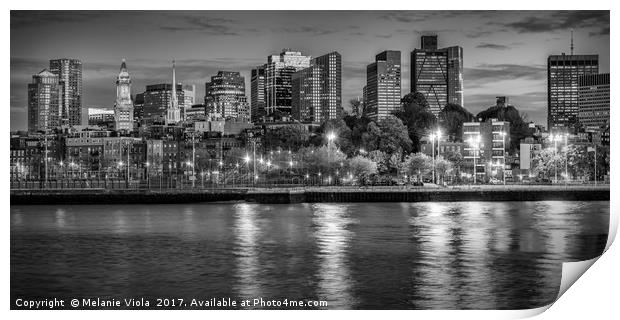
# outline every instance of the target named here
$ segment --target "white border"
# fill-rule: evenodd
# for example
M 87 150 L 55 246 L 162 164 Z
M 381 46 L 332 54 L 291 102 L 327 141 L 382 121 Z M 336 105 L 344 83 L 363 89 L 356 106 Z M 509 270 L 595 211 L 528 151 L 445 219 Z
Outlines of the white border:
M 618 2 L 596 1 L 542 1 L 523 0 L 515 2 L 445 0 L 441 1 L 405 1 L 401 0 L 340 2 L 325 0 L 291 1 L 276 0 L 260 1 L 241 0 L 231 1 L 187 0 L 179 2 L 170 2 L 166 5 L 157 4 L 152 0 L 89 2 L 70 0 L 60 2 L 52 1 L 31 0 L 19 2 L 4 2 L 2 39 L 4 44 L 3 87 L 9 89 L 10 61 L 10 9 L 97 10 L 139 10 L 148 9 L 169 10 L 174 9 L 197 10 L 224 10 L 241 8 L 245 10 L 316 10 L 320 9 L 339 10 L 483 10 L 590 10 L 595 9 L 612 10 L 611 20 L 612 28 L 617 17 Z M 5 181 L 5 190 L 1 196 L 5 207 L 3 223 L 4 236 L 2 273 L 5 285 L 0 297 L 5 319 L 40 318 L 82 319 L 86 317 L 93 319 L 107 319 L 111 317 L 139 317 L 159 319 L 174 317 L 193 318 L 236 318 L 303 319 L 357 317 L 367 318 L 388 317 L 392 318 L 475 319 L 489 319 L 518 318 L 535 315 L 547 308 L 525 311 L 325 311 L 319 312 L 292 311 L 280 312 L 246 311 L 235 312 L 211 311 L 206 313 L 197 311 L 141 311 L 138 315 L 131 311 L 110 311 L 104 312 L 82 311 L 49 311 L 45 312 L 9 311 L 9 273 L 10 240 L 8 170 L 2 170 L 0 181 Z M 551 307 L 541 315 L 541 319 L 588 318 L 612 318 L 617 314 L 618 274 L 620 263 L 620 253 L 615 244 Z M 614 231 L 617 224 L 618 203 L 612 199 L 610 231 Z M 618 57 L 618 37 L 614 30 L 611 34 L 611 57 Z M 609 64 L 613 84 L 618 83 L 618 64 L 612 59 Z M 618 137 L 612 135 L 612 159 L 618 159 Z M 8 150 L 9 136 L 6 131 L 2 140 L 3 150 Z M 612 107 L 612 123 L 619 120 L 619 111 Z M 3 128 L 10 128 L 8 116 L 1 117 Z M 8 169 L 9 159 L 4 152 L 1 165 Z M 612 179 L 612 196 L 618 188 L 618 181 Z M 611 103 L 615 106 L 618 99 L 612 90 Z M 617 168 L 617 161 L 611 165 L 614 173 Z M 3 108 L 8 112 L 8 102 Z M 5 102 L 10 97 L 5 95 Z

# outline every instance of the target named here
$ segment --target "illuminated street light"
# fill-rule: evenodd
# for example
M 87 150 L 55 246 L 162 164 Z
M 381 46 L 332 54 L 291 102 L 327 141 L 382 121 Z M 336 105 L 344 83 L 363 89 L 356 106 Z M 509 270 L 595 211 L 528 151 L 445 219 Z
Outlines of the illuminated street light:
M 334 132 L 329 132 L 327 136 L 327 138 L 330 143 L 337 138 L 336 137 L 336 136 Z
M 474 184 L 476 184 L 476 160 L 477 154 L 476 152 L 479 148 L 480 140 L 480 136 L 478 135 L 475 136 L 477 137 L 470 137 L 467 141 L 473 148 L 474 150 L 473 155 L 474 165 L 473 170 Z

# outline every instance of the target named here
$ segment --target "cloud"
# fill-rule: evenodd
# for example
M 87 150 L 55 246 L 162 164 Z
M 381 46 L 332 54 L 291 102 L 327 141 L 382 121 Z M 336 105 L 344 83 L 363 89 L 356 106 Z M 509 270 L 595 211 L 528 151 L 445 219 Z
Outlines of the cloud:
M 610 33 L 610 27 L 608 26 L 603 28 L 602 28 L 598 31 L 594 32 L 590 32 L 589 35 L 590 36 L 602 36 L 609 35 Z
M 546 16 L 529 16 L 517 21 L 503 24 L 502 25 L 519 33 L 530 33 L 551 32 L 573 28 L 604 27 L 609 26 L 610 15 L 609 11 L 558 11 Z
M 13 29 L 35 26 L 39 28 L 43 25 L 50 24 L 72 23 L 91 22 L 96 19 L 104 18 L 114 13 L 113 11 L 27 11 L 18 11 L 12 10 L 10 16 L 10 27 Z
M 455 10 L 433 11 L 428 11 L 387 11 L 383 12 L 380 18 L 393 21 L 405 23 L 422 23 L 430 20 L 471 17 L 480 18 L 485 17 L 489 17 L 490 11 L 459 11 Z
M 464 69 L 464 76 L 469 86 L 470 84 L 478 82 L 494 82 L 502 80 L 513 80 L 517 79 L 528 80 L 538 80 L 545 79 L 547 70 L 545 66 L 541 65 L 529 65 L 507 64 L 481 64 L 476 67 Z
M 215 18 L 201 16 L 187 15 L 177 17 L 177 21 L 171 23 L 166 25 L 160 26 L 161 30 L 176 32 L 177 31 L 196 31 L 212 35 L 240 35 L 240 33 L 228 24 L 237 24 L 237 21 L 231 19 Z
M 510 47 L 505 45 L 496 44 L 490 43 L 480 43 L 480 44 L 475 47 L 477 48 L 488 49 L 501 50 L 505 50 L 510 49 Z
M 310 26 L 297 26 L 295 27 L 284 27 L 274 28 L 273 31 L 279 33 L 294 33 L 292 34 L 301 33 L 308 34 L 316 36 L 332 34 L 338 31 L 334 29 L 328 29 L 320 27 Z

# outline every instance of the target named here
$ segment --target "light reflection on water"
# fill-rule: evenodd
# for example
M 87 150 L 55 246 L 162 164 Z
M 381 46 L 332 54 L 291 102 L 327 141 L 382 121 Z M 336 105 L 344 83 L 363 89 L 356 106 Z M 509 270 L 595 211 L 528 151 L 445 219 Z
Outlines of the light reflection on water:
M 247 204 L 240 204 L 235 207 L 235 221 L 234 232 L 236 236 L 237 258 L 237 273 L 239 282 L 236 291 L 239 296 L 244 299 L 251 299 L 263 296 L 260 289 L 260 270 L 258 241 L 261 231 L 257 223 L 257 213 L 251 209 L 251 205 Z
M 317 295 L 319 299 L 327 301 L 329 306 L 334 309 L 349 309 L 352 307 L 351 286 L 351 282 L 346 254 L 348 249 L 348 242 L 353 234 L 346 228 L 355 221 L 349 217 L 348 206 L 337 204 L 317 204 L 313 206 L 314 211 L 313 220 L 316 227 L 315 236 L 318 249 L 317 252 L 317 259 L 319 262 Z
M 561 262 L 589 259 L 600 254 L 605 246 L 609 217 L 609 202 L 549 202 L 372 203 L 264 205 L 243 203 L 231 204 L 209 204 L 106 206 L 11 206 L 11 297 L 155 297 L 160 296 L 192 298 L 227 297 L 242 299 L 264 298 L 326 300 L 330 309 L 495 309 L 533 308 L 549 303 L 557 294 L 561 273 Z

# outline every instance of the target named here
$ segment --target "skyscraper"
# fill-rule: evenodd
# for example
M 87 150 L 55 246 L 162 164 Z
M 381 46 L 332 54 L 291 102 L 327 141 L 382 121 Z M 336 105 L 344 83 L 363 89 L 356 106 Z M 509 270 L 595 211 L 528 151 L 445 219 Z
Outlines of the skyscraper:
M 447 51 L 448 67 L 448 103 L 457 104 L 464 107 L 463 82 L 463 48 L 459 46 L 452 46 L 443 49 Z
M 463 106 L 463 48 L 456 46 L 438 49 L 437 35 L 425 35 L 421 37 L 421 48 L 411 52 L 411 92 L 419 92 L 425 95 L 431 111 L 436 117 L 447 103 L 454 103 Z
M 374 120 L 379 120 L 387 116 L 400 108 L 401 92 L 401 55 L 400 51 L 385 51 L 376 55 L 375 62 L 367 66 L 367 81 L 365 93 L 365 115 Z
M 144 97 L 145 93 L 139 93 L 135 95 L 134 104 L 134 120 L 139 123 L 141 123 L 144 117 L 144 107 L 145 101 Z
M 610 73 L 603 74 L 598 74 L 586 75 L 579 77 L 578 100 L 579 107 L 578 118 L 580 125 L 585 131 L 600 132 L 610 123 Z
M 564 131 L 568 133 L 575 133 L 579 108 L 578 98 L 579 77 L 581 76 L 598 73 L 598 55 L 570 55 L 562 54 L 548 56 L 548 82 L 548 129 L 551 131 Z
M 265 111 L 267 115 L 272 115 L 277 111 L 282 115 L 286 116 L 291 114 L 292 100 L 292 74 L 297 71 L 309 67 L 311 58 L 310 56 L 305 56 L 300 52 L 285 49 L 278 55 L 272 55 L 268 57 L 268 61 L 265 67 Z
M 74 59 L 63 58 L 61 59 L 50 60 L 50 72 L 58 76 L 61 87 L 61 124 L 66 125 L 80 125 L 82 121 L 82 63 L 80 60 Z
M 319 122 L 322 117 L 320 95 L 321 87 L 320 82 L 321 80 L 319 67 L 312 66 L 295 72 L 292 76 L 292 109 L 291 114 L 292 118 L 301 121 L 308 121 Z
M 332 52 L 316 58 L 311 61 L 311 66 L 294 73 L 292 77 L 292 115 L 294 119 L 305 121 L 310 121 L 321 122 L 327 120 L 338 118 L 342 116 L 342 90 L 341 86 L 342 78 L 342 62 L 341 55 L 337 52 Z
M 265 114 L 265 65 L 259 66 L 251 70 L 250 91 L 251 89 L 251 118 L 253 122 L 258 122 Z
M 161 123 L 165 123 L 168 108 L 171 104 L 172 96 L 172 86 L 169 82 L 165 84 L 161 84 L 147 85 L 144 93 L 143 94 L 143 119 L 148 123 L 156 122 Z M 182 86 L 181 84 L 176 84 L 175 94 L 177 98 L 176 101 L 184 101 Z
M 32 83 L 28 85 L 28 132 L 46 131 L 61 125 L 60 101 L 62 90 L 58 76 L 45 69 L 32 77 Z
M 239 72 L 225 71 L 219 71 L 217 75 L 211 77 L 211 81 L 205 84 L 205 103 L 207 110 L 220 114 L 224 119 L 233 119 L 245 121 L 249 121 L 250 117 L 249 105 L 245 93 L 245 78 Z
M 183 94 L 183 103 L 181 103 L 182 108 L 182 118 L 184 122 L 186 119 L 186 111 L 190 108 L 195 104 L 196 104 L 196 98 L 195 100 L 196 90 L 195 85 L 184 85 L 182 86 Z
M 181 121 L 180 112 L 179 101 L 184 101 L 184 98 L 180 99 L 177 95 L 177 88 L 175 67 L 175 63 L 173 60 L 172 71 L 172 83 L 171 90 L 172 90 L 166 115 L 166 125 L 172 125 L 176 124 Z
M 118 131 L 133 131 L 133 103 L 131 97 L 131 80 L 126 65 L 125 59 L 123 59 L 117 79 L 116 83 L 117 93 L 116 101 L 114 107 L 114 128 Z

